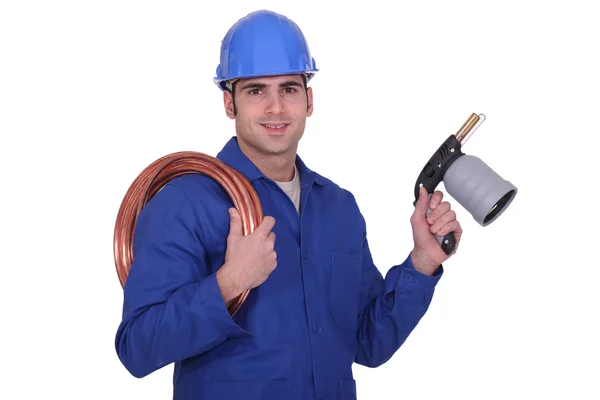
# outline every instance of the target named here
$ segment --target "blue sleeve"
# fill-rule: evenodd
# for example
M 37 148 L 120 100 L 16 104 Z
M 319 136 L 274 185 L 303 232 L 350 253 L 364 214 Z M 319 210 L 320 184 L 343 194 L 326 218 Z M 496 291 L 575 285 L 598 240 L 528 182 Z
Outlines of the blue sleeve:
M 432 299 L 435 287 L 443 273 L 443 265 L 439 267 L 435 274 L 431 276 L 419 272 L 414 268 L 409 254 L 404 262 L 391 268 L 384 278 L 373 262 L 365 232 L 363 243 L 363 260 L 357 332 L 357 346 L 355 363 L 369 367 L 377 367 L 389 360 L 405 341 L 427 311 Z
M 168 183 L 148 203 L 139 214 L 134 234 L 133 249 L 133 261 L 124 290 L 124 301 L 122 319 L 117 331 L 115 343 L 117 353 L 122 363 L 133 376 L 140 378 L 170 363 L 188 358 L 210 350 L 230 337 L 247 334 L 232 319 L 228 312 L 214 273 L 209 273 L 206 263 L 198 217 L 190 201 L 179 188 Z

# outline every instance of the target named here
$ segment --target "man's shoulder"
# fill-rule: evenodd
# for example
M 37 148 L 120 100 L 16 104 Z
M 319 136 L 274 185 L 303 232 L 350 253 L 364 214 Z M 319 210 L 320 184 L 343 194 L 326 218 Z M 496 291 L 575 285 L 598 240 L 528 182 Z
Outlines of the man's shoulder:
M 199 208 L 208 209 L 222 208 L 227 206 L 230 201 L 229 196 L 224 188 L 214 179 L 203 173 L 188 173 L 173 178 L 165 183 L 163 187 L 156 193 L 154 201 L 159 200 L 167 204 L 171 207 L 187 207 L 190 205 L 198 211 Z
M 195 172 L 181 175 L 174 178 L 167 182 L 167 185 L 173 186 L 177 188 L 187 195 L 195 197 L 199 195 L 210 195 L 218 192 L 222 194 L 226 194 L 224 188 L 213 178 L 203 173 Z

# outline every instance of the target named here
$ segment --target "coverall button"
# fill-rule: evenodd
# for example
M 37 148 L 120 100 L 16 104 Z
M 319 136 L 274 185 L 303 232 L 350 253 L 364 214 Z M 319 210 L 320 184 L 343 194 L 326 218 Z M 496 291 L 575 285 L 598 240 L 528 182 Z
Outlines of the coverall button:
M 411 274 L 407 273 L 404 278 L 407 281 L 412 281 L 412 279 L 413 279 Z

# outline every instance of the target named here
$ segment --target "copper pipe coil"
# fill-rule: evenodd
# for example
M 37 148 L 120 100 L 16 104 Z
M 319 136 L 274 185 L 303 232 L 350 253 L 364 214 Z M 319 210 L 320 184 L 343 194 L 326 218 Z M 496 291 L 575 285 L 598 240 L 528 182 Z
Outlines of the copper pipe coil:
M 136 177 L 123 198 L 116 220 L 113 247 L 116 269 L 121 286 L 124 288 L 133 260 L 132 242 L 138 216 L 141 210 L 154 195 L 171 180 L 179 176 L 186 174 L 198 173 L 206 175 L 221 185 L 231 198 L 236 209 L 240 213 L 244 235 L 248 235 L 254 231 L 261 222 L 263 218 L 262 206 L 256 192 L 247 179 L 237 171 L 216 158 L 199 152 L 185 151 L 169 154 L 158 159 L 148 166 Z M 249 290 L 246 290 L 226 305 L 231 317 L 237 312 L 249 294 Z

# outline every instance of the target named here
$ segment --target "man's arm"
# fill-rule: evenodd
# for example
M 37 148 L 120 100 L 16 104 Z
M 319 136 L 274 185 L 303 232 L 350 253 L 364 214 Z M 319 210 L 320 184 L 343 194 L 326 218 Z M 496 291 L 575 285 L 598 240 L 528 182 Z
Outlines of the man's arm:
M 363 219 L 363 259 L 358 319 L 357 324 L 357 346 L 355 362 L 368 367 L 376 367 L 389 360 L 405 341 L 417 325 L 428 309 L 437 283 L 443 274 L 443 269 L 441 265 L 431 276 L 420 272 L 415 269 L 410 254 L 402 264 L 392 267 L 384 278 L 373 262 L 366 235 L 366 230 Z
M 229 285 L 219 285 L 219 281 L 226 281 L 226 277 L 216 276 L 220 273 L 208 273 L 204 260 L 205 252 L 202 242 L 201 233 L 197 227 L 198 218 L 190 201 L 180 189 L 168 183 L 162 190 L 155 195 L 138 216 L 133 242 L 134 260 L 124 290 L 124 303 L 122 321 L 117 331 L 115 343 L 117 353 L 122 363 L 132 375 L 140 378 L 168 364 L 200 354 L 218 345 L 230 337 L 248 334 L 231 319 L 227 309 L 224 297 L 231 298 L 240 293 Z

